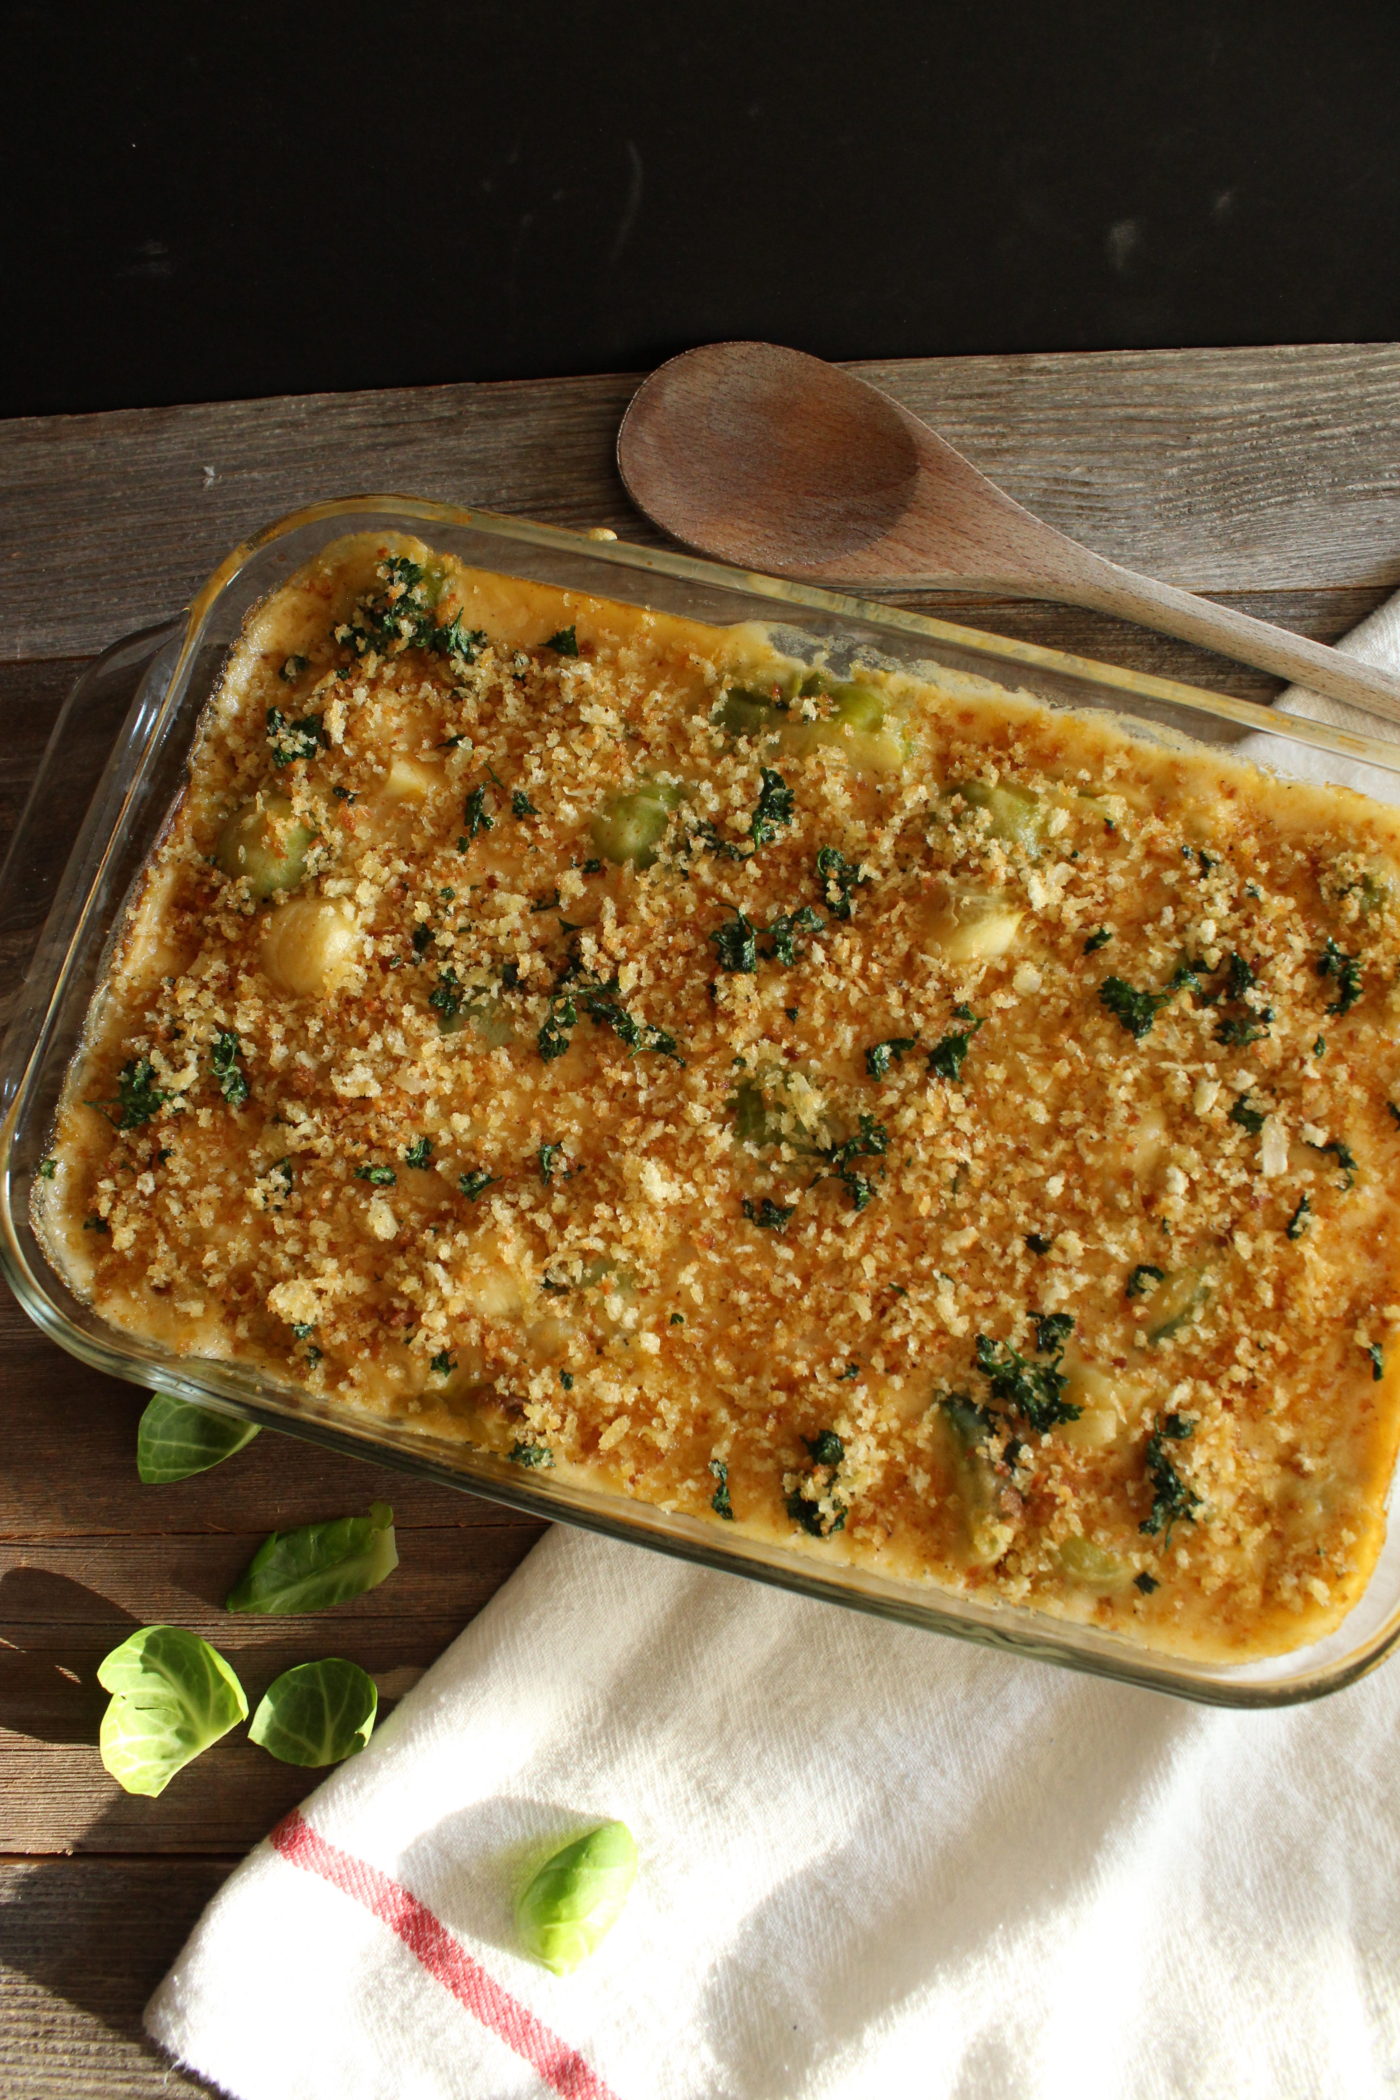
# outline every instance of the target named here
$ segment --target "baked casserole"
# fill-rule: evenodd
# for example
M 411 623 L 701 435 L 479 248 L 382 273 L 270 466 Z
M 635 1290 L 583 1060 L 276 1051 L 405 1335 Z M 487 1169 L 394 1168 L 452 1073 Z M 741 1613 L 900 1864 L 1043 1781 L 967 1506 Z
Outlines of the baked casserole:
M 759 626 L 720 628 L 465 567 L 404 535 L 342 539 L 252 612 L 205 712 L 181 803 L 136 888 L 35 1188 L 35 1221 L 56 1263 L 108 1322 L 172 1351 L 259 1366 L 328 1400 L 824 1557 L 1085 1623 L 1178 1655 L 1232 1663 L 1313 1642 L 1346 1616 L 1376 1561 L 1396 1448 L 1400 1230 L 1387 1187 L 1400 1159 L 1400 816 L 1343 789 L 1282 782 L 1217 752 L 1149 744 L 1114 725 L 971 684 L 796 661 Z

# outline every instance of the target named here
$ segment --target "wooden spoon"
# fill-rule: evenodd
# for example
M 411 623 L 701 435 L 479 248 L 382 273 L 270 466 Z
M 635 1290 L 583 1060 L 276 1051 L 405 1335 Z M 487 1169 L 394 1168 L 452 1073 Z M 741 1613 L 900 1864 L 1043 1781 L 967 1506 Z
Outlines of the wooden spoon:
M 1084 605 L 1166 632 L 1400 723 L 1400 680 L 1343 656 L 1333 649 L 1117 565 L 1058 532 L 1008 497 L 932 429 L 878 388 L 813 356 L 762 342 L 710 344 L 669 360 L 642 384 L 623 419 L 616 449 L 622 478 L 633 503 L 682 544 L 740 566 L 822 584 L 973 587 Z

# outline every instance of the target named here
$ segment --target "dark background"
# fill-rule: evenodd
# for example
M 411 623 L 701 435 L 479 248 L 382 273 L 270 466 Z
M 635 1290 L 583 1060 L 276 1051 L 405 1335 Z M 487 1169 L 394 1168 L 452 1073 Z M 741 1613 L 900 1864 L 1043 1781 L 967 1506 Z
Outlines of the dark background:
M 1400 334 L 1400 12 L 1398 0 L 1084 4 L 762 4 L 407 0 L 391 5 L 103 4 L 4 5 L 0 273 L 10 353 L 0 412 L 11 415 L 300 391 L 640 368 L 698 340 L 769 336 L 833 357 L 1392 338 Z

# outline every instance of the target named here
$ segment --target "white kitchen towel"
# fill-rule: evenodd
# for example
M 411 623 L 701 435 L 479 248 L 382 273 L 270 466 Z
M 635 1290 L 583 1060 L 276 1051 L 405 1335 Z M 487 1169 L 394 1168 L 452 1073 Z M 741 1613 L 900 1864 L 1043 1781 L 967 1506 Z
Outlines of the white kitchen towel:
M 356 1757 L 255 1851 L 214 1900 L 146 2014 L 150 2033 L 187 2066 L 248 2100 L 906 2100 L 1369 2100 L 1400 2091 L 1400 1661 L 1317 1705 L 1264 1714 L 1215 1711 L 880 1622 L 591 1536 L 555 1529 Z M 629 1908 L 601 1950 L 570 1977 L 555 1978 L 519 1952 L 510 1914 L 517 1865 L 531 1847 L 615 1817 L 632 1827 L 643 1865 Z M 1352 639 L 1356 653 L 1400 665 L 1400 608 L 1393 602 Z M 1335 720 L 1329 704 L 1290 694 L 1295 709 Z

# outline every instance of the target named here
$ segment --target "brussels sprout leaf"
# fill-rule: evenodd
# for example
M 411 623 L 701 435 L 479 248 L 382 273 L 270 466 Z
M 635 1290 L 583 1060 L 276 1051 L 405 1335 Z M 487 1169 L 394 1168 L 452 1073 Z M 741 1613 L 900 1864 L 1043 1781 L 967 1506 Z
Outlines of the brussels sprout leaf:
M 270 1535 L 225 1600 L 227 1611 L 285 1614 L 322 1610 L 373 1589 L 391 1573 L 398 1563 L 391 1508 L 377 1502 L 366 1516 L 341 1518 Z
M 180 1628 L 153 1626 L 140 1629 L 104 1658 L 97 1671 L 98 1682 L 113 1695 L 102 1720 L 99 1739 L 103 1766 L 126 1792 L 157 1796 L 180 1769 L 247 1716 L 247 1701 L 238 1679 L 225 1659 L 204 1640 Z
M 365 1746 L 374 1726 L 379 1698 L 374 1680 L 358 1665 L 342 1659 L 330 1658 L 295 1666 L 275 1679 L 258 1705 L 249 1728 L 249 1738 L 281 1761 L 304 1767 L 321 1767 L 338 1763 Z
M 259 1433 L 257 1427 L 164 1393 L 154 1392 L 143 1413 L 138 1427 L 137 1464 L 139 1478 L 145 1484 L 165 1484 L 179 1481 L 213 1467 L 242 1449 Z

